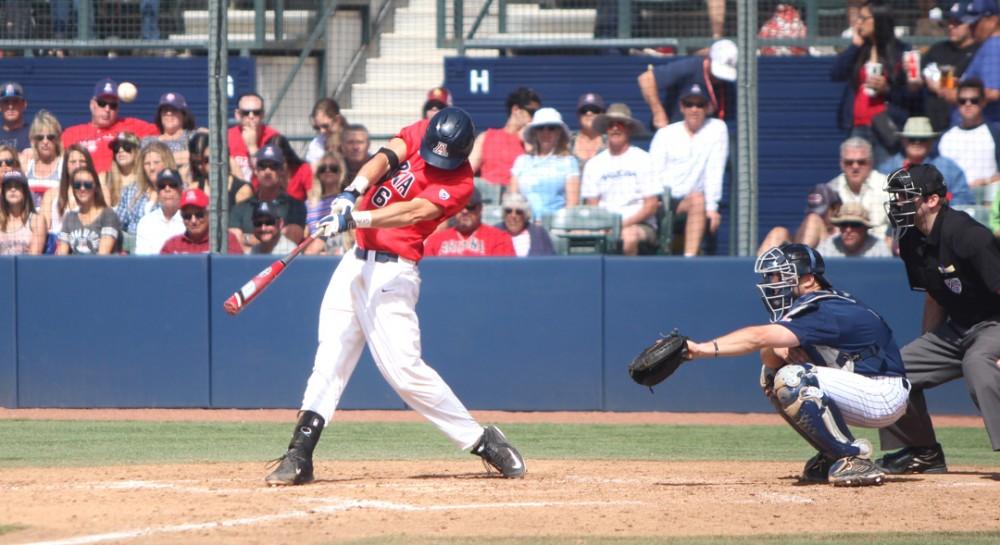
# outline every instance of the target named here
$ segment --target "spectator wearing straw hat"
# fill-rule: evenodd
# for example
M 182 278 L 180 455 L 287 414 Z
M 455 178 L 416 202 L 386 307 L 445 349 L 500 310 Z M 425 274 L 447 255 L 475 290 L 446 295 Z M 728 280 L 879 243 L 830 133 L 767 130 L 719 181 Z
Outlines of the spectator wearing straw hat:
M 639 121 L 633 118 L 629 107 L 621 102 L 610 105 L 607 112 L 598 116 L 594 122 L 596 129 L 608 135 L 608 148 L 589 161 L 584 169 L 581 195 L 586 205 L 599 206 L 611 212 L 619 214 L 622 219 L 622 252 L 626 255 L 638 255 L 641 244 L 652 245 L 656 240 L 655 217 L 662 188 L 652 175 L 650 155 L 646 151 L 631 145 L 631 138 L 644 135 L 646 131 Z
M 923 164 L 933 165 L 941 172 L 949 189 L 948 198 L 951 205 L 973 205 L 977 203 L 968 185 L 964 172 L 953 160 L 938 154 L 934 150 L 934 143 L 938 136 L 937 132 L 933 131 L 929 118 L 920 116 L 908 118 L 900 135 L 903 146 L 903 150 L 888 159 L 879 166 L 879 171 L 883 173 L 891 173 L 901 168 L 908 169 L 914 165 Z
M 894 256 L 883 238 L 874 236 L 869 232 L 873 224 L 869 220 L 867 211 L 861 203 L 853 202 L 843 205 L 831 221 L 839 229 L 839 233 L 822 241 L 817 248 L 820 254 L 828 258 L 835 257 L 890 258 Z
M 706 233 L 716 233 L 721 222 L 719 203 L 721 199 L 724 173 L 729 153 L 729 137 L 726 125 L 722 120 L 711 118 L 712 104 L 705 90 L 700 84 L 694 83 L 682 91 L 679 100 L 683 118 L 657 131 L 650 145 L 650 155 L 654 164 L 654 179 L 670 192 L 670 203 L 663 203 L 676 213 L 686 215 L 684 233 L 684 256 L 696 256 Z
M 579 205 L 580 188 L 579 163 L 569 151 L 569 131 L 559 112 L 553 108 L 540 108 L 534 115 L 532 120 L 524 130 L 524 142 L 530 151 L 518 157 L 512 166 L 508 192 L 523 194 L 531 204 L 532 209 L 541 216 L 550 215 L 561 209 Z
M 727 39 L 722 39 L 712 44 L 707 57 L 690 57 L 654 67 L 650 65 L 638 78 L 638 84 L 641 92 L 652 113 L 652 126 L 657 129 L 667 126 L 671 122 L 680 120 L 679 98 L 682 91 L 694 84 L 700 85 L 705 91 L 712 105 L 713 115 L 725 122 L 734 119 L 735 107 L 738 49 L 735 43 Z

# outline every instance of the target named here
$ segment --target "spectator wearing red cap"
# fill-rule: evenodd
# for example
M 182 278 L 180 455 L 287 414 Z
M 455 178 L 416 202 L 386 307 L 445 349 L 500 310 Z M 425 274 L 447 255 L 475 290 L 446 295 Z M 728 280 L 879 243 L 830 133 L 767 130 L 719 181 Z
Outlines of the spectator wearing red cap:
M 171 254 L 202 254 L 210 252 L 209 235 L 209 216 L 208 212 L 209 198 L 203 191 L 197 188 L 191 188 L 184 191 L 180 200 L 180 215 L 185 228 L 184 232 L 169 239 L 164 243 L 160 253 L 164 255 Z M 232 233 L 228 233 L 227 249 L 226 253 L 239 255 L 243 253 L 237 237 Z
M 159 131 L 154 124 L 132 117 L 119 118 L 120 99 L 117 93 L 118 84 L 110 78 L 104 78 L 95 85 L 94 92 L 89 104 L 91 115 L 91 122 L 70 126 L 61 134 L 64 148 L 77 143 L 81 144 L 90 153 L 99 174 L 109 171 L 113 159 L 111 149 L 107 146 L 121 132 L 131 132 L 140 137 L 157 135 Z
M 135 250 L 135 255 L 154 255 L 160 253 L 163 245 L 166 241 L 174 236 L 184 232 L 185 226 L 179 214 L 180 198 L 183 187 L 183 182 L 178 170 L 171 168 L 165 168 L 158 175 L 156 179 L 157 200 L 159 207 L 141 218 L 138 223 Z
M 442 109 L 453 105 L 451 92 L 445 87 L 434 87 L 428 93 L 422 108 L 423 119 L 431 119 L 436 113 Z
M 251 180 L 253 175 L 254 166 L 252 160 L 267 141 L 280 132 L 263 123 L 265 112 L 263 98 L 255 93 L 247 93 L 240 96 L 235 114 L 237 125 L 230 128 L 228 132 L 228 140 L 231 171 L 240 179 Z

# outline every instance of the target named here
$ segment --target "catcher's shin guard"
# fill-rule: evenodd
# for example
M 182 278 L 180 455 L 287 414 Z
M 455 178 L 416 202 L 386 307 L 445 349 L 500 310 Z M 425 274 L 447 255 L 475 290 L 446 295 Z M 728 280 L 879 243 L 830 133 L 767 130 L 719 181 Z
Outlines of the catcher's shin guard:
M 324 418 L 312 411 L 302 411 L 299 416 L 295 431 L 285 454 L 277 460 L 278 467 L 266 477 L 266 482 L 271 485 L 296 485 L 308 483 L 314 479 L 312 457 L 313 453 L 325 424 Z
M 819 388 L 818 379 L 812 370 L 813 365 L 805 365 L 786 365 L 779 370 L 774 380 L 774 391 L 776 400 L 788 422 L 814 447 L 829 458 L 836 460 L 851 456 L 870 457 L 872 449 L 866 440 L 855 440 L 835 403 Z

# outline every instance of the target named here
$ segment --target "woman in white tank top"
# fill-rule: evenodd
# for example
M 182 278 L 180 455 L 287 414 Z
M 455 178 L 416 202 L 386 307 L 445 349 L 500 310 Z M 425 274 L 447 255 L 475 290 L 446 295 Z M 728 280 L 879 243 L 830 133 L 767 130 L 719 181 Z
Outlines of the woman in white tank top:
M 36 213 L 27 180 L 23 174 L 16 171 L 4 173 L 2 180 L 0 200 L 0 255 L 22 255 L 27 254 L 36 255 L 41 254 L 44 248 L 46 232 L 44 218 Z
M 58 187 L 62 171 L 62 151 L 61 136 L 62 128 L 56 117 L 46 110 L 40 110 L 35 116 L 29 131 L 29 137 L 31 141 L 32 158 L 27 162 L 25 172 L 35 203 L 36 208 L 40 207 L 45 192 Z

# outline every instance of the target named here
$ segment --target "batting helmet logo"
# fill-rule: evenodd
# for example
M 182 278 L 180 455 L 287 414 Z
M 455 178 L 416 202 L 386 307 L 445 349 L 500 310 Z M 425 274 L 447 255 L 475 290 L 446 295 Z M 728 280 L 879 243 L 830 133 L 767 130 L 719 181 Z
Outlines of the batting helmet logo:
M 432 151 L 435 155 L 439 155 L 439 156 L 447 158 L 449 156 L 448 147 L 444 142 L 438 142 L 434 147 Z

